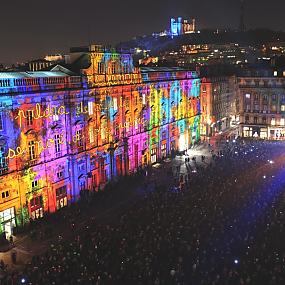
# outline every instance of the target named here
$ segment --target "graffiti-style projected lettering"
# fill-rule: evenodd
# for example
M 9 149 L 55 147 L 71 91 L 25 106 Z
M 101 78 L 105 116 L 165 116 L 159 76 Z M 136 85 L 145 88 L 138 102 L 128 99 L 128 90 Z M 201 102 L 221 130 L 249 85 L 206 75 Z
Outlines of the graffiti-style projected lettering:
M 7 158 L 10 159 L 21 156 L 25 153 L 25 150 L 24 150 L 20 147 L 19 146 L 15 149 L 17 150 L 14 150 L 10 148 L 9 147 Z
M 50 116 L 56 115 L 60 116 L 69 114 L 70 113 L 66 111 L 66 107 L 63 105 L 59 107 L 53 106 L 53 107 L 48 104 L 46 108 L 44 110 L 42 107 L 39 103 L 36 103 L 35 109 L 29 109 L 25 111 L 23 110 L 19 110 L 17 115 L 15 118 L 16 120 L 19 119 L 19 126 L 22 127 L 23 119 L 27 119 L 29 117 L 28 116 L 33 120 L 39 120 L 37 119 L 52 117 Z
M 79 105 L 79 106 L 76 107 L 76 116 L 80 115 L 81 114 L 87 114 L 88 112 L 88 108 L 87 106 L 83 106 L 83 102 L 82 101 Z

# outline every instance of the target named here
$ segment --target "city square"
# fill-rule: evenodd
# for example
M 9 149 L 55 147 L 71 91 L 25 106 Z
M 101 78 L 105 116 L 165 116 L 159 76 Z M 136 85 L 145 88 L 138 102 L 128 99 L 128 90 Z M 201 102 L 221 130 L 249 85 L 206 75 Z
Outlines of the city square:
M 7 13 L 2 19 L 7 39 L 0 48 L 0 285 L 24 284 L 165 285 L 285 285 L 285 75 L 285 27 L 280 12 L 285 6 L 281 0 L 276 0 L 276 6 L 267 7 L 265 1 L 234 0 L 215 4 L 208 0 L 204 15 L 195 1 L 179 0 L 176 5 L 168 1 L 149 3 L 149 22 L 133 4 L 110 2 L 112 16 L 101 29 L 94 29 L 96 23 L 107 21 L 105 16 L 98 12 L 103 4 L 85 0 L 91 9 L 77 9 L 74 0 L 64 0 L 54 9 L 50 6 L 43 10 L 43 17 L 53 15 L 55 20 L 50 25 L 51 33 L 45 21 L 36 21 L 41 5 L 21 4 L 15 11 L 24 10 L 29 16 L 18 15 L 12 22 L 24 25 L 27 38 L 19 43 L 17 37 L 11 38 L 11 33 L 20 35 L 13 25 L 6 26 L 12 3 L 4 3 Z M 269 22 L 260 22 L 266 5 Z M 131 25 L 127 17 L 117 17 L 127 12 L 135 18 Z M 114 23 L 126 28 L 113 31 Z M 152 17 L 154 7 L 162 8 Z

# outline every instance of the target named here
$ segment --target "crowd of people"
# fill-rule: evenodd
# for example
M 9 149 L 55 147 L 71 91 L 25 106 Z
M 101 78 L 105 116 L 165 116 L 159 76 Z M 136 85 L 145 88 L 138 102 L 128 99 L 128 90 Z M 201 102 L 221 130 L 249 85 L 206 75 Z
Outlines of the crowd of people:
M 133 180 L 133 185 L 140 185 L 142 195 L 129 204 L 114 221 L 103 222 L 99 223 L 92 215 L 82 225 L 72 221 L 72 235 L 67 239 L 59 237 L 45 254 L 33 257 L 22 272 L 10 272 L 0 284 L 58 284 L 63 285 L 84 284 L 107 285 L 111 284 L 164 285 L 172 284 L 239 285 L 277 285 L 285 284 L 285 210 L 284 206 L 285 174 L 285 161 L 283 157 L 285 146 L 284 142 L 234 141 L 224 141 L 218 152 L 208 148 L 212 158 L 203 156 L 200 160 L 200 168 L 197 159 L 190 161 L 185 159 L 187 177 L 179 191 L 172 191 L 173 187 L 180 180 L 181 175 L 176 167 L 173 172 L 164 166 L 159 175 L 152 175 L 148 170 L 148 177 Z M 71 220 L 77 217 L 66 216 Z M 193 172 L 193 162 L 196 166 Z

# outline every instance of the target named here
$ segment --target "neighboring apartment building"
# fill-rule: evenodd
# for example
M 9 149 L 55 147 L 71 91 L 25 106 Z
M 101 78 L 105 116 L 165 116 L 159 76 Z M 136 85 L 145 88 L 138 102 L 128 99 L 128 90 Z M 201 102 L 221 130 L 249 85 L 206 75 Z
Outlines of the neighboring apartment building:
M 219 76 L 217 77 L 207 77 L 202 78 L 200 100 L 201 98 L 201 134 L 204 138 L 212 136 L 217 133 L 226 131 L 235 126 L 234 120 L 236 111 L 235 106 L 236 83 L 236 78 L 233 76 Z
M 245 137 L 253 137 L 257 138 L 278 140 L 285 139 L 285 77 L 278 77 L 279 74 L 275 71 L 272 75 L 268 73 L 262 74 L 250 73 L 246 76 L 242 76 L 237 78 L 237 118 L 239 122 L 239 135 Z
M 91 46 L 84 48 L 73 48 L 70 57 L 70 62 L 83 67 L 79 76 L 59 66 L 48 72 L 12 72 L 0 73 L 0 229 L 9 238 L 15 226 L 24 224 L 31 219 L 41 218 L 46 212 L 53 212 L 78 199 L 81 190 L 95 191 L 114 177 L 127 174 L 149 164 L 154 164 L 177 150 L 184 151 L 200 138 L 200 80 L 195 72 L 186 70 L 159 68 L 161 69 L 138 69 L 134 67 L 131 54 L 127 52 L 121 52 L 100 46 Z

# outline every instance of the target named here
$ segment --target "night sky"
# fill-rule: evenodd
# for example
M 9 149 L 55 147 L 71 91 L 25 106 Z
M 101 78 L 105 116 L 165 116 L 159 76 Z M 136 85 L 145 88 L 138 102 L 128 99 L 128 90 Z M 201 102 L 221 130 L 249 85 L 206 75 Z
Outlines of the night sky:
M 0 54 L 0 63 L 11 63 L 38 58 L 47 54 L 68 52 L 70 46 L 85 45 L 90 42 L 97 43 L 115 43 L 129 39 L 137 35 L 142 35 L 162 31 L 169 27 L 170 16 L 195 17 L 199 28 L 219 28 L 226 27 L 237 28 L 239 21 L 239 0 L 145 0 L 141 1 L 129 0 L 33 0 L 24 1 L 20 0 L 8 1 L 1 1 L 0 16 L 1 35 Z M 245 18 L 246 28 L 262 27 L 285 31 L 285 23 L 283 14 L 285 9 L 285 0 L 247 0 Z

